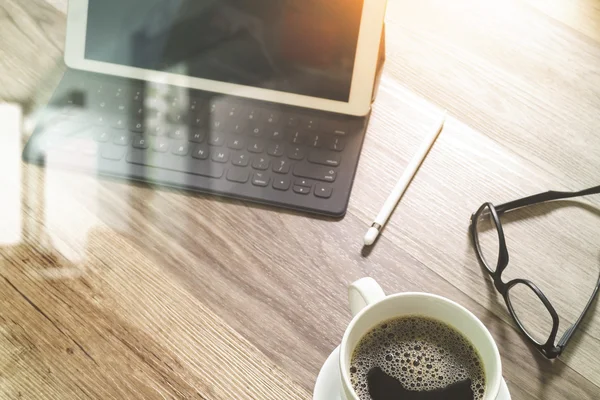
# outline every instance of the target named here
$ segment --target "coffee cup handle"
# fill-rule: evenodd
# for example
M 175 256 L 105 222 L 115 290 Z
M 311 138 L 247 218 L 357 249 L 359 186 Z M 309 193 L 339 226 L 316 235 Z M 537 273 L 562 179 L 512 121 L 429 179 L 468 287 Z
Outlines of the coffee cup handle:
M 357 315 L 361 310 L 371 304 L 379 301 L 386 296 L 379 284 L 372 278 L 367 277 L 356 281 L 349 286 L 349 305 L 353 317 Z

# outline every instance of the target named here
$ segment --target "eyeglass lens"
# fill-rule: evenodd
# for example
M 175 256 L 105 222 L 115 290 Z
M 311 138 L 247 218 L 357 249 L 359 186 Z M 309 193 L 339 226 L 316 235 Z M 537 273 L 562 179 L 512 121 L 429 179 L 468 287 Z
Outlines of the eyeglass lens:
M 553 320 L 551 314 L 535 291 L 527 285 L 522 283 L 517 283 L 508 290 L 508 298 L 513 310 L 514 316 L 519 322 L 528 335 L 536 342 L 541 345 L 545 344 L 549 339 L 553 326 Z

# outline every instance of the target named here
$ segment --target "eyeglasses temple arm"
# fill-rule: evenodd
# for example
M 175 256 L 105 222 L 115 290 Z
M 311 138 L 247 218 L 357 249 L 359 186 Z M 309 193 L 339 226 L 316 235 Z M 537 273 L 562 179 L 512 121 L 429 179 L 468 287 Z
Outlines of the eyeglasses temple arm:
M 561 349 L 565 347 L 580 324 L 591 307 L 594 300 L 597 296 L 600 288 L 600 274 L 592 295 L 585 308 L 578 320 L 568 329 L 565 332 L 561 338 L 557 346 Z
M 568 192 L 550 191 L 530 196 L 496 206 L 497 212 L 502 213 L 514 209 L 534 204 L 548 201 L 564 199 L 595 194 L 600 194 L 600 186 L 596 186 L 591 188 L 576 192 Z

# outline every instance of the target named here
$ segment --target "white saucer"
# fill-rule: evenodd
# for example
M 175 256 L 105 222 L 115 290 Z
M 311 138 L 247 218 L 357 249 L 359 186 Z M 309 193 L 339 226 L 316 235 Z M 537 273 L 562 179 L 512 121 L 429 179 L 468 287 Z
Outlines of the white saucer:
M 339 346 L 328 357 L 320 371 L 315 384 L 313 395 L 313 400 L 342 400 L 341 394 L 342 390 L 340 386 L 341 378 L 338 365 L 339 353 Z M 503 378 L 501 385 L 500 392 L 496 400 L 512 400 L 505 381 Z

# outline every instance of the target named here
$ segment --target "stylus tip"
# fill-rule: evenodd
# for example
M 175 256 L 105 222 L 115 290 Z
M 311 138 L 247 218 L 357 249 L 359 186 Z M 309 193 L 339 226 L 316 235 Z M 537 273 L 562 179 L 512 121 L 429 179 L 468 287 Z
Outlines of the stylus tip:
M 374 227 L 370 227 L 364 238 L 364 246 L 368 246 L 372 245 L 375 241 L 379 233 L 378 229 Z

